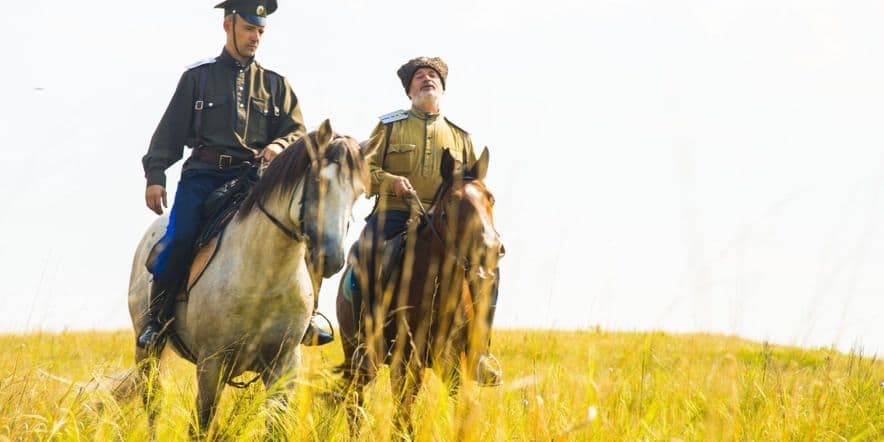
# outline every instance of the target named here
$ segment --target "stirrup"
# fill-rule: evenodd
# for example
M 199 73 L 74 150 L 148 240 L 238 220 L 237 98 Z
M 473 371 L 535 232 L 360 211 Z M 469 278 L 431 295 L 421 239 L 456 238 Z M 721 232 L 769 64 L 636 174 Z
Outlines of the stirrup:
M 335 336 L 333 327 L 329 319 L 325 315 L 317 311 L 312 314 L 306 331 L 301 343 L 306 346 L 321 346 L 334 341 Z M 331 331 L 330 333 L 320 327 L 315 323 L 315 319 L 317 316 L 322 317 L 325 321 Z
M 502 385 L 503 371 L 500 362 L 491 352 L 480 356 L 476 364 L 476 379 L 478 384 L 483 387 L 496 387 Z

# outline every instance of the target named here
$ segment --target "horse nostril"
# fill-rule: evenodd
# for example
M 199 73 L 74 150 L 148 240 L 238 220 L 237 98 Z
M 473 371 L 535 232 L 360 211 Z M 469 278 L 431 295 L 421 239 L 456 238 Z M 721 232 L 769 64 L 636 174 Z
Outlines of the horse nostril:
M 505 246 L 501 242 L 498 254 L 499 259 L 500 258 L 504 257 L 506 253 Z

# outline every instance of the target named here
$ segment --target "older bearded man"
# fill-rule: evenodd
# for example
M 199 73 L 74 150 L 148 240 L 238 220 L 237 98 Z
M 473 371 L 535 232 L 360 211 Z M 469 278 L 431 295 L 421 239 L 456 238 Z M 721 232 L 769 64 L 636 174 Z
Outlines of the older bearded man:
M 371 186 L 369 194 L 378 196 L 373 212 L 368 218 L 360 241 L 370 241 L 370 247 L 363 244 L 356 249 L 377 251 L 380 244 L 406 230 L 408 222 L 414 215 L 408 202 L 404 197 L 415 194 L 425 206 L 429 206 L 443 180 L 439 169 L 445 149 L 466 166 L 472 166 L 477 160 L 469 133 L 454 124 L 441 114 L 440 101 L 445 92 L 448 67 L 440 58 L 419 57 L 411 60 L 400 67 L 397 74 L 412 104 L 411 109 L 392 112 L 381 117 L 371 136 L 370 144 L 381 143 L 380 153 L 370 158 Z M 501 381 L 501 370 L 496 360 L 486 349 L 485 355 L 480 357 L 477 369 L 478 381 L 485 386 L 499 385 Z M 495 274 L 492 301 L 486 320 L 489 331 L 493 321 L 498 293 L 499 274 Z

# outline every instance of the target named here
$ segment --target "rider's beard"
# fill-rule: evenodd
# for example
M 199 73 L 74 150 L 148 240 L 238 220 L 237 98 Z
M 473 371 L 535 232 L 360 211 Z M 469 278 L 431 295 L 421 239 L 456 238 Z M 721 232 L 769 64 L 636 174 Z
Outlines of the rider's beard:
M 439 109 L 439 105 L 441 94 L 439 90 L 434 89 L 430 90 L 422 90 L 417 92 L 412 98 L 412 102 L 414 106 L 419 108 L 428 107 Z

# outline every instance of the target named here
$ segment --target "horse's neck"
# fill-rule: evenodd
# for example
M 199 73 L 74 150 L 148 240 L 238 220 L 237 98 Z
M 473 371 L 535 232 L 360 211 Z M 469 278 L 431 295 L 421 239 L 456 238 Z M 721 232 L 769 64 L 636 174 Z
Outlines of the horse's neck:
M 259 209 L 255 208 L 249 214 L 242 218 L 237 218 L 228 226 L 223 247 L 227 248 L 226 252 L 240 257 L 243 262 L 253 269 L 271 269 L 283 271 L 289 267 L 296 268 L 298 264 L 302 263 L 306 252 L 306 248 L 304 242 L 297 242 L 288 237 L 276 226 Z M 285 210 L 280 208 L 281 204 L 267 204 L 266 209 L 280 220 L 289 218 Z
M 417 234 L 417 243 L 414 248 L 415 258 L 412 274 L 421 274 L 426 275 L 426 279 L 435 279 L 436 283 L 431 285 L 423 284 L 424 287 L 435 287 L 438 283 L 439 289 L 447 292 L 459 290 L 460 286 L 464 277 L 463 269 L 458 266 L 456 259 L 452 259 L 452 252 L 448 250 L 447 245 L 437 238 L 431 227 L 427 226 Z

